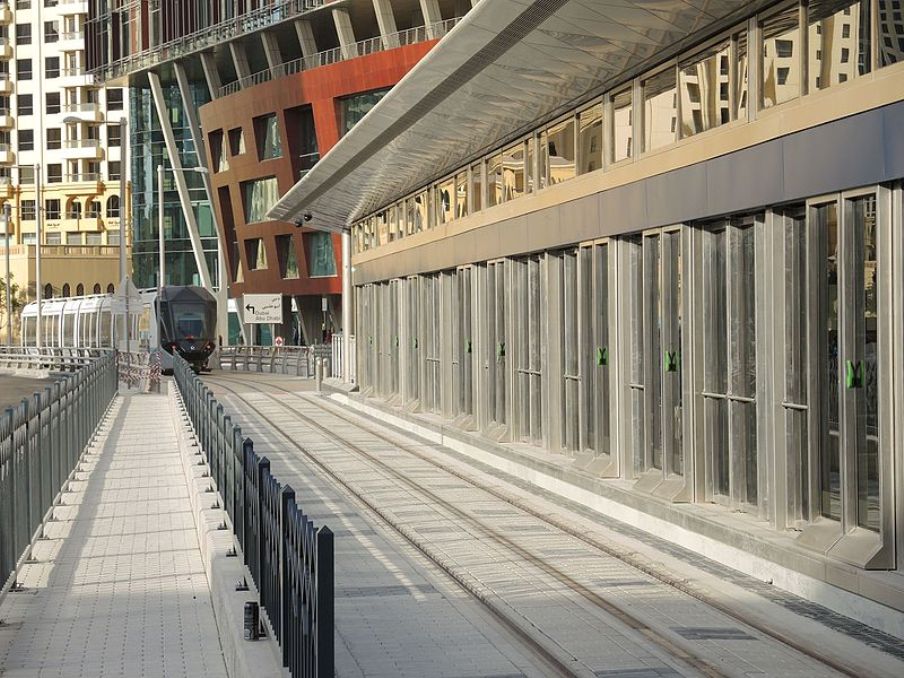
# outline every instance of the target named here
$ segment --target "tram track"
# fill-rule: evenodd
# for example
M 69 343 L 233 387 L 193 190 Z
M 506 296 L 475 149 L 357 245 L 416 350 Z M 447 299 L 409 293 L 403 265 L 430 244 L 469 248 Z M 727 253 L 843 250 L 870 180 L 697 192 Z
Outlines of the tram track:
M 537 626 L 525 629 L 496 604 L 492 604 L 472 583 L 452 570 L 425 547 L 411 529 L 397 523 L 303 446 L 282 432 L 279 423 L 226 384 L 239 384 L 266 398 L 323 435 L 379 468 L 397 481 L 481 532 L 498 544 L 582 598 L 587 603 L 638 634 L 679 663 L 702 675 L 709 676 L 727 676 L 719 667 L 650 625 L 619 603 L 592 590 L 548 560 L 517 543 L 480 519 L 412 480 L 357 444 L 340 436 L 328 427 L 260 387 L 239 379 L 217 374 L 212 381 L 237 397 L 252 411 L 324 473 L 365 504 L 387 524 L 490 609 L 492 614 L 555 667 L 560 675 L 577 675 L 567 665 L 576 658 L 560 655 L 565 650 Z M 640 571 L 661 583 L 693 598 L 703 604 L 840 674 L 851 676 L 863 675 L 854 669 L 817 653 L 767 625 L 752 623 L 730 607 L 705 595 L 694 587 L 616 546 L 584 533 L 560 520 L 539 513 L 537 509 L 507 493 L 481 482 L 471 474 L 463 472 L 360 422 L 358 416 L 353 421 L 335 405 L 327 405 L 315 399 L 299 399 L 297 393 L 274 384 L 264 384 L 269 388 L 292 396 L 330 416 L 340 418 L 346 423 L 454 477 L 589 547 Z

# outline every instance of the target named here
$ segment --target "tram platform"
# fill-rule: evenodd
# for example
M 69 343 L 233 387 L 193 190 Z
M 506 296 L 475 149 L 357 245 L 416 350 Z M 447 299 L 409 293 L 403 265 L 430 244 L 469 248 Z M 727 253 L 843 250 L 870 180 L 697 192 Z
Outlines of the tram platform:
M 0 674 L 5 678 L 46 677 L 227 677 L 227 673 L 186 479 L 180 459 L 179 422 L 169 404 L 170 395 L 132 393 L 118 395 L 61 499 L 18 577 L 20 586 L 6 595 L 0 607 Z

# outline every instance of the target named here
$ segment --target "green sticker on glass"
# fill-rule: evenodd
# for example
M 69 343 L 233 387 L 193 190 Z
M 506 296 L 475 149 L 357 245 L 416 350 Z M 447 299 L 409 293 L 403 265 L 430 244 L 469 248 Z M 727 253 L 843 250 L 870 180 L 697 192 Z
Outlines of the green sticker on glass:
M 597 347 L 597 353 L 596 360 L 598 366 L 607 366 L 609 359 L 609 352 L 607 347 Z
M 846 363 L 845 378 L 846 386 L 848 389 L 863 388 L 863 363 L 861 362 L 854 363 L 853 361 L 848 360 Z

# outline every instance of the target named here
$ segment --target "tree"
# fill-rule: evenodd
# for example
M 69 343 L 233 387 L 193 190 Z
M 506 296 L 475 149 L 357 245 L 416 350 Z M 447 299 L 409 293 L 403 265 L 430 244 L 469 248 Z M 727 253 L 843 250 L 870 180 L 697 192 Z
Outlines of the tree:
M 13 280 L 14 276 L 10 273 L 10 304 L 13 316 L 12 329 L 13 336 L 17 333 L 18 324 L 16 321 L 21 310 L 26 305 L 25 295 L 17 283 Z M 7 327 L 6 308 L 6 279 L 0 276 L 0 335 L 5 336 Z

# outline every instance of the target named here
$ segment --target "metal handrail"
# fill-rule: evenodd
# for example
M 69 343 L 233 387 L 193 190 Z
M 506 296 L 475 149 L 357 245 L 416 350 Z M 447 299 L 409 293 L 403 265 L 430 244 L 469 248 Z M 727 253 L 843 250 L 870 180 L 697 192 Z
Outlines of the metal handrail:
M 18 587 L 17 577 L 21 567 L 30 556 L 33 544 L 41 535 L 45 524 L 52 516 L 54 506 L 72 477 L 86 447 L 92 439 L 117 391 L 117 370 L 113 352 L 107 351 L 90 356 L 80 355 L 66 357 L 55 351 L 3 348 L 0 352 L 0 362 L 18 360 L 20 366 L 58 366 L 63 358 L 75 360 L 69 366 L 72 371 L 15 407 L 8 407 L 0 419 L 0 599 L 9 591 Z
M 220 92 L 223 96 L 234 93 L 242 89 L 272 80 L 274 73 L 279 77 L 298 73 L 342 61 L 439 38 L 446 35 L 462 18 L 456 17 L 431 24 L 419 26 L 383 36 L 378 36 L 359 41 L 347 47 L 337 47 L 281 64 L 274 69 L 266 69 L 236 80 L 221 87 Z
M 271 472 L 269 460 L 255 452 L 251 438 L 243 439 L 241 430 L 203 382 L 181 356 L 173 355 L 174 375 L 182 403 L 203 453 L 236 541 L 236 550 L 258 590 L 267 621 L 282 650 L 283 664 L 294 678 L 332 678 L 334 674 L 334 553 L 333 534 L 327 526 L 315 527 L 298 504 L 294 490 L 281 484 Z
M 224 346 L 215 351 L 209 362 L 211 366 L 222 370 L 265 372 L 311 378 L 315 377 L 315 360 L 319 357 L 329 357 L 331 349 L 330 345 L 306 346 L 264 346 L 243 345 L 239 346 Z

